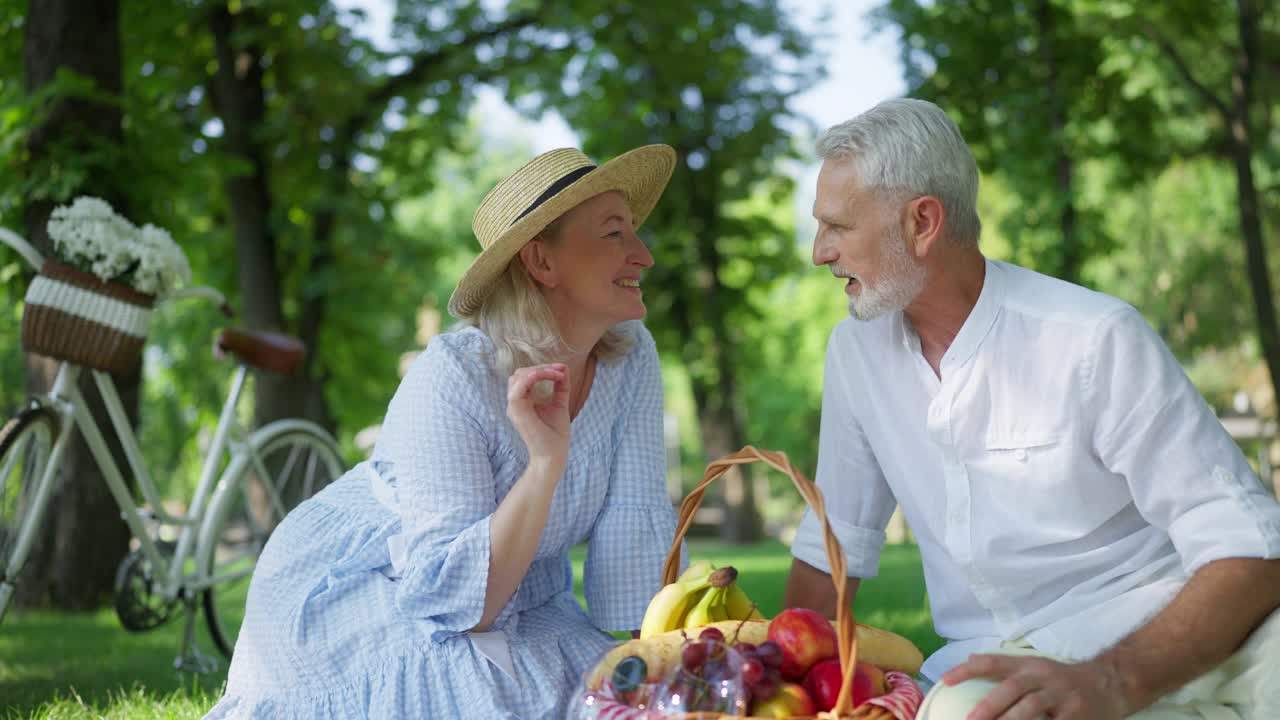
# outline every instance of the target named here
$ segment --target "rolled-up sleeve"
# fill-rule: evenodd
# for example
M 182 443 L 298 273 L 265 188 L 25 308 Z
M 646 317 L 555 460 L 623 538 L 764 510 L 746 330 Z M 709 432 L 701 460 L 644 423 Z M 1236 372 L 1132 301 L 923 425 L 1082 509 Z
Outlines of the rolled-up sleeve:
M 1280 558 L 1280 506 L 1267 492 L 1238 447 L 1156 333 L 1134 309 L 1127 308 L 1110 316 L 1100 327 L 1095 343 L 1095 364 L 1090 372 L 1089 399 L 1097 419 L 1092 440 L 1099 458 L 1113 472 L 1123 477 L 1130 487 L 1139 511 L 1149 522 L 1168 532 L 1188 574 L 1212 561 L 1228 557 Z
M 403 614 L 426 622 L 433 641 L 471 630 L 482 616 L 489 571 L 491 518 L 497 507 L 495 484 L 485 423 L 477 417 L 481 412 L 481 400 L 487 391 L 477 368 L 466 368 L 458 350 L 434 341 L 408 372 L 388 409 L 376 456 L 387 463 L 396 484 L 406 563 L 396 591 L 396 603 Z M 494 625 L 501 628 L 514 605 L 510 601 Z
M 613 630 L 639 629 L 648 600 L 661 588 L 661 570 L 675 535 L 676 519 L 666 488 L 666 468 L 663 426 L 663 387 L 658 357 L 651 334 L 636 323 L 636 344 L 625 359 L 629 381 L 621 402 L 627 412 L 618 422 L 607 497 L 590 536 L 584 572 L 584 591 L 590 615 L 598 627 Z
M 850 372 L 843 362 L 847 354 L 841 351 L 841 326 L 837 326 L 830 339 L 826 351 L 816 484 L 823 495 L 828 522 L 846 557 L 849 577 L 869 578 L 877 575 L 880 556 L 886 539 L 885 530 L 897 502 L 887 483 L 856 415 Z M 829 574 L 831 569 L 825 548 L 822 525 L 812 509 L 807 509 L 801 521 L 792 544 L 792 556 Z

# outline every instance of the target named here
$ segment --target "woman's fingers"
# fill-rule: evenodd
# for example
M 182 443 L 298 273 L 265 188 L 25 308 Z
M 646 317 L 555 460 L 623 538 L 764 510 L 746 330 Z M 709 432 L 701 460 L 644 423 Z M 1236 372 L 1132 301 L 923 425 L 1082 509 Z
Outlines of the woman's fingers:
M 562 364 L 551 364 L 518 369 L 509 379 L 507 414 L 524 441 L 532 459 L 534 456 L 562 460 L 567 452 L 569 428 L 568 397 L 568 368 Z M 551 385 L 550 397 L 546 399 L 540 398 L 534 390 L 538 385 Z
M 542 403 L 548 400 L 555 400 L 559 396 L 566 399 L 568 382 L 567 367 L 562 364 L 552 364 L 518 369 L 514 372 L 509 380 L 508 397 L 509 403 L 530 397 L 536 403 Z M 541 383 L 549 383 L 551 387 L 550 397 L 545 400 L 534 393 L 535 386 Z

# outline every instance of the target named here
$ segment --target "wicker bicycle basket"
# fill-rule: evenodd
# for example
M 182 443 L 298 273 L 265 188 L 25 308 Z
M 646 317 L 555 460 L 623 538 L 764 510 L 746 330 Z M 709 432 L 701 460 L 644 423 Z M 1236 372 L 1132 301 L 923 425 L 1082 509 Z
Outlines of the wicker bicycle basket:
M 678 577 L 681 544 L 708 487 L 736 466 L 760 461 L 789 476 L 795 486 L 822 524 L 825 548 L 830 565 L 837 598 L 837 624 L 838 654 L 844 675 L 842 688 L 834 708 L 828 712 L 821 712 L 816 716 L 795 716 L 832 720 L 895 720 L 895 716 L 885 708 L 865 703 L 852 709 L 851 687 L 857 656 L 856 628 L 855 619 L 847 599 L 847 566 L 845 556 L 827 520 L 823 498 L 816 485 L 794 469 L 784 453 L 758 449 L 749 445 L 709 464 L 700 483 L 687 495 L 680 506 L 675 537 L 664 566 L 662 580 L 664 584 L 674 582 Z M 680 715 L 685 720 L 716 720 L 732 716 L 711 712 L 699 712 Z
M 24 350 L 99 370 L 121 373 L 130 372 L 138 368 L 155 298 L 119 283 L 105 282 L 90 274 L 58 262 L 46 260 L 26 293 L 22 321 L 22 343 Z

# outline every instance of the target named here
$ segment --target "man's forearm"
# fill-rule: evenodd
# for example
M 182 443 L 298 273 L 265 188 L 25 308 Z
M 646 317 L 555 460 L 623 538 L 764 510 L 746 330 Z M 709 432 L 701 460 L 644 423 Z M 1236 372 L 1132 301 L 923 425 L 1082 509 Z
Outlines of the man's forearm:
M 803 607 L 812 609 L 831 619 L 836 618 L 836 594 L 831 575 L 802 561 L 794 559 L 784 594 L 784 607 Z M 848 577 L 846 588 L 846 600 L 852 604 L 860 583 L 860 578 Z
M 1120 682 L 1132 713 L 1136 712 L 1220 664 L 1239 648 L 1268 615 L 1280 607 L 1280 560 L 1233 558 L 1209 563 L 1196 572 L 1169 605 L 1148 623 L 1092 661 L 1109 669 Z

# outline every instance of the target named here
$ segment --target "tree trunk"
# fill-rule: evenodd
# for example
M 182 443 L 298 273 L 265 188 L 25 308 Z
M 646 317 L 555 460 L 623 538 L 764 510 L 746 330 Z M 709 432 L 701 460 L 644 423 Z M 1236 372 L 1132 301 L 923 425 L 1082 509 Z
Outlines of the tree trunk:
M 1260 11 L 1255 0 L 1239 0 L 1239 27 L 1240 45 L 1232 86 L 1231 116 L 1226 119 L 1229 124 L 1231 155 L 1236 175 L 1239 218 L 1246 251 L 1247 269 L 1252 293 L 1261 349 L 1270 375 L 1274 395 L 1280 403 L 1280 327 L 1277 323 L 1256 185 L 1251 165 L 1253 150 L 1249 111 L 1252 104 L 1254 72 L 1260 60 L 1258 39 Z
M 1268 369 L 1275 397 L 1280 398 L 1280 327 L 1277 323 L 1273 292 L 1268 269 L 1268 260 L 1259 211 L 1257 192 L 1251 166 L 1251 151 L 1248 145 L 1236 145 L 1233 149 L 1232 158 L 1236 173 L 1239 216 L 1242 236 L 1246 249 L 1247 268 L 1262 354 Z
M 253 43 L 236 44 L 234 36 L 256 21 L 256 14 L 249 9 L 233 15 L 223 3 L 213 10 L 210 17 L 217 64 L 210 95 L 224 129 L 224 152 L 241 161 L 250 169 L 247 173 L 228 177 L 224 187 L 228 201 L 236 247 L 239 286 L 244 322 L 251 329 L 285 332 L 279 276 L 276 236 L 271 224 L 272 203 L 269 182 L 268 154 L 261 136 L 266 122 L 266 103 L 261 49 Z M 276 419 L 301 414 L 305 396 L 305 385 L 296 378 L 287 378 L 265 372 L 256 372 L 254 386 L 255 424 L 259 426 Z
M 1060 80 L 1055 52 L 1056 24 L 1052 0 L 1040 0 L 1037 7 L 1037 22 L 1040 39 L 1039 47 L 1045 70 L 1045 100 L 1051 128 L 1055 178 L 1059 204 L 1059 224 L 1061 235 L 1061 250 L 1057 277 L 1068 282 L 1078 282 L 1081 259 L 1077 229 L 1077 216 L 1074 200 L 1073 182 L 1074 168 L 1066 140 L 1067 117 L 1063 99 L 1060 93 Z
M 129 532 L 83 439 L 78 432 L 67 450 L 42 529 L 34 545 L 16 598 L 19 606 L 50 606 L 71 611 L 98 608 L 111 593 L 116 567 L 128 548 Z M 119 7 L 117 0 L 31 0 L 24 23 L 25 84 L 30 94 L 51 83 L 59 70 L 67 70 L 92 80 L 99 92 L 119 98 L 122 86 Z M 120 106 L 81 99 L 57 99 L 49 106 L 47 118 L 28 137 L 31 166 L 41 172 L 60 145 L 69 145 L 87 159 L 101 154 L 93 151 L 123 143 Z M 128 207 L 110 160 L 99 167 L 90 167 L 76 193 L 96 195 L 111 202 L 117 211 L 127 215 Z M 24 225 L 28 238 L 48 257 L 53 251 L 45 226 L 54 203 L 29 197 L 24 204 Z M 27 387 L 33 393 L 46 392 L 51 386 L 58 364 L 44 357 L 27 355 Z M 136 427 L 140 376 L 115 377 L 127 415 Z M 101 428 L 111 427 L 91 377 L 86 371 L 80 385 Z M 126 467 L 117 443 L 110 442 L 119 466 Z
M 706 186 L 700 193 L 693 189 L 694 217 L 700 219 L 698 252 L 701 269 L 709 278 L 709 294 L 705 308 L 707 322 L 712 333 L 712 347 L 702 349 L 702 354 L 713 358 L 717 377 L 713 384 L 704 377 L 694 378 L 695 398 L 699 398 L 699 424 L 708 461 L 737 450 L 745 444 L 745 423 L 737 396 L 736 367 L 733 358 L 735 344 L 728 330 L 724 301 L 717 296 L 720 290 L 718 275 L 721 259 L 716 243 L 719 233 L 719 214 L 722 210 L 716 194 L 717 178 L 713 153 L 705 170 Z M 755 542 L 763 537 L 763 524 L 756 503 L 751 468 L 739 466 L 722 476 L 720 483 L 725 515 L 719 534 L 723 540 L 734 543 Z

